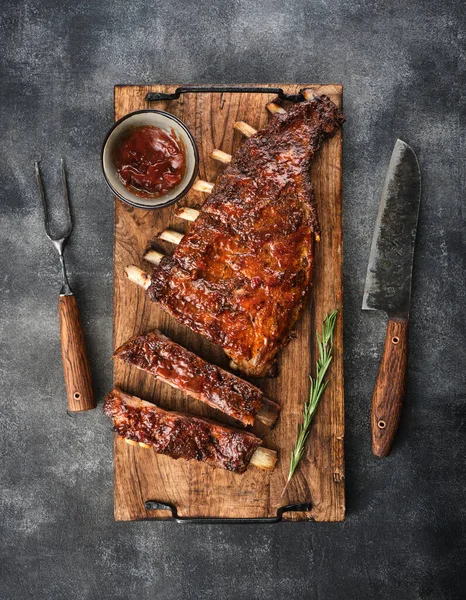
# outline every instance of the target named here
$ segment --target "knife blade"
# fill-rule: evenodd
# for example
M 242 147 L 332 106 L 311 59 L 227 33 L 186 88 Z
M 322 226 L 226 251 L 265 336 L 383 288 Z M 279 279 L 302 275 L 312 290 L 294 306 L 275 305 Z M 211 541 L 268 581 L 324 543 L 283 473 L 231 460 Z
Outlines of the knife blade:
M 414 152 L 408 144 L 398 139 L 393 150 L 383 187 L 372 243 L 367 272 L 362 306 L 363 310 L 381 310 L 387 314 L 388 320 L 383 354 L 372 398 L 371 425 L 373 454 L 386 457 L 390 452 L 399 423 L 406 384 L 407 362 L 407 342 L 413 260 L 421 193 L 421 180 L 419 164 Z

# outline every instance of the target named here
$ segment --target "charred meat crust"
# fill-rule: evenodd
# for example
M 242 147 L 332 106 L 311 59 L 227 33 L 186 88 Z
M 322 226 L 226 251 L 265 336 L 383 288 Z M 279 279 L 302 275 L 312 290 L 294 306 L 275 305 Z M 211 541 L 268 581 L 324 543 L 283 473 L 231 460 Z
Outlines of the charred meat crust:
M 247 468 L 253 454 L 262 443 L 260 439 L 250 433 L 233 429 L 208 420 L 181 413 L 166 411 L 155 405 L 124 393 L 116 387 L 106 397 L 104 404 L 104 413 L 112 419 L 114 430 L 119 436 L 152 446 L 156 452 L 176 459 L 195 460 L 236 473 L 243 473 Z
M 242 372 L 252 376 L 266 376 L 278 351 L 289 339 L 289 334 L 300 314 L 310 285 L 314 259 L 314 240 L 319 231 L 313 192 L 309 175 L 310 163 L 325 137 L 332 135 L 344 120 L 337 107 L 325 95 L 292 107 L 286 114 L 276 114 L 268 126 L 243 143 L 219 179 L 197 218 L 171 257 L 165 257 L 154 269 L 148 295 L 179 321 L 222 347 Z

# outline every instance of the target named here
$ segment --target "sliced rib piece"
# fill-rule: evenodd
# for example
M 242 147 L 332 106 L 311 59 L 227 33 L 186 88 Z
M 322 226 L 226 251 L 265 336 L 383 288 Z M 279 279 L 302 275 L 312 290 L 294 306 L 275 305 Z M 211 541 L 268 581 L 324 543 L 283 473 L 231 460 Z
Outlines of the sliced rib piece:
M 276 422 L 280 410 L 277 404 L 265 398 L 261 390 L 236 376 L 208 362 L 174 342 L 157 330 L 144 335 L 135 336 L 115 351 L 112 357 L 121 359 L 149 373 L 153 376 L 220 411 L 236 419 L 246 426 L 254 424 L 256 417 L 270 427 Z
M 237 473 L 243 473 L 250 463 L 265 469 L 274 469 L 277 454 L 271 450 L 260 448 L 261 440 L 253 434 L 224 426 L 209 420 L 171 411 L 166 411 L 151 403 L 125 393 L 115 387 L 106 397 L 104 405 L 104 413 L 112 419 L 114 430 L 118 435 L 137 443 L 152 446 L 157 453 L 167 455 L 175 459 L 182 458 L 189 460 L 193 459 Z
M 248 375 L 266 376 L 280 347 L 288 342 L 291 330 L 300 314 L 310 285 L 314 256 L 314 240 L 320 238 L 313 193 L 309 173 L 310 163 L 325 137 L 332 135 L 344 120 L 337 107 L 326 96 L 297 104 L 286 113 L 276 113 L 268 126 L 243 142 L 230 164 L 219 178 L 210 196 L 171 257 L 164 257 L 154 269 L 147 292 L 150 299 L 157 302 L 177 320 L 221 346 L 239 369 Z

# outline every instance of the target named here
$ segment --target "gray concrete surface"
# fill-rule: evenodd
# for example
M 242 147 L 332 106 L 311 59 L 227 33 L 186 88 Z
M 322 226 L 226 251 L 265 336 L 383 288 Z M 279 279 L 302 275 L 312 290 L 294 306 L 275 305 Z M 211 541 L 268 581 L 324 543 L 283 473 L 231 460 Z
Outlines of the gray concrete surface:
M 3 0 L 0 9 L 0 88 L 1 384 L 0 425 L 1 479 L 1 599 L 233 599 L 238 600 L 365 599 L 448 600 L 465 597 L 465 452 L 464 117 L 464 10 L 462 1 L 384 1 L 352 0 L 232 1 Z M 66 414 L 56 308 L 59 279 L 58 261 L 44 235 L 32 163 L 41 157 L 51 198 L 58 203 L 58 159 L 67 157 L 76 225 L 67 255 L 71 280 L 79 298 L 99 400 L 111 385 L 112 279 L 112 200 L 100 172 L 99 149 L 111 121 L 114 83 L 215 83 L 272 81 L 342 82 L 345 86 L 344 167 L 347 521 L 342 524 L 183 527 L 167 523 L 114 523 L 112 519 L 112 433 L 100 410 L 72 417 Z M 411 144 L 418 154 L 423 171 L 423 191 L 413 289 L 409 386 L 400 433 L 392 457 L 380 461 L 370 454 L 369 405 L 384 335 L 384 317 L 360 311 L 366 264 L 384 172 L 397 135 Z

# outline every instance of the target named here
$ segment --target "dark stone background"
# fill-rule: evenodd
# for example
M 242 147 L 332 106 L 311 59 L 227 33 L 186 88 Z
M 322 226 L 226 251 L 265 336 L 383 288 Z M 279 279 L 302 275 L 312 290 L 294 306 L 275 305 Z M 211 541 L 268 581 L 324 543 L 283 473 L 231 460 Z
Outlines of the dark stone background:
M 338 0 L 250 1 L 3 0 L 0 7 L 1 129 L 0 147 L 1 241 L 1 403 L 0 407 L 1 487 L 1 599 L 271 599 L 451 599 L 465 596 L 465 399 L 464 170 L 464 38 L 463 2 Z M 44 235 L 32 161 L 42 157 L 50 198 L 59 202 L 58 157 L 67 157 L 76 225 L 67 254 L 71 280 L 80 302 L 98 399 L 111 387 L 113 201 L 99 169 L 100 144 L 112 121 L 114 83 L 223 83 L 272 81 L 343 82 L 346 123 L 344 127 L 345 321 L 347 516 L 343 524 L 284 524 L 277 526 L 185 526 L 156 522 L 113 523 L 112 433 L 100 410 L 72 417 L 66 414 L 56 306 L 59 283 L 58 259 Z M 370 453 L 369 402 L 382 348 L 385 321 L 382 315 L 361 312 L 362 291 L 371 237 L 384 174 L 397 135 L 413 145 L 422 166 L 423 190 L 413 286 L 409 383 L 402 425 L 393 454 L 381 461 Z

